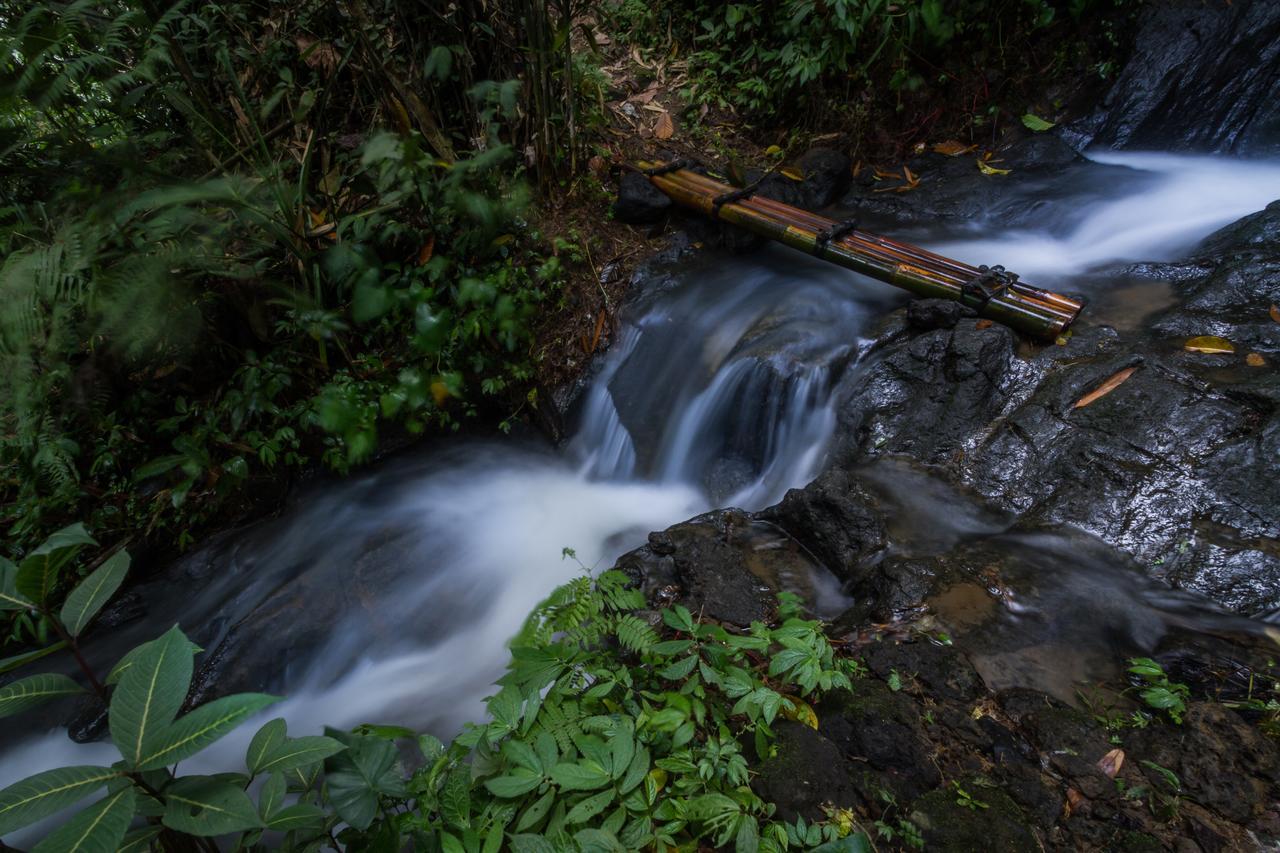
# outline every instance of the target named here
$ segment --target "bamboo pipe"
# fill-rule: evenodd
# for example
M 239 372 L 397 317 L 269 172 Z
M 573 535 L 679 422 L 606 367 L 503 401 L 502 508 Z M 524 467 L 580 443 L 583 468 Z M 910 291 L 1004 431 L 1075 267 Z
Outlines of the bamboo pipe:
M 960 286 L 981 273 L 977 268 L 918 247 L 859 229 L 843 239 L 858 241 L 867 247 L 886 249 L 891 256 L 910 258 L 905 262 L 916 264 L 953 280 Z M 1021 296 L 1044 304 L 1046 308 L 1060 315 L 1069 324 L 1079 312 L 1081 306 L 1075 300 L 1017 281 L 1010 285 L 1011 290 Z M 831 220 L 816 214 L 786 205 L 763 196 L 754 196 L 741 202 L 747 208 L 768 210 L 784 218 L 791 217 L 817 232 L 831 225 Z M 709 191 L 718 192 L 720 185 L 712 179 L 690 171 L 672 174 L 673 178 L 687 180 Z
M 932 259 L 937 258 L 951 266 L 971 270 L 974 276 L 980 273 L 978 269 L 961 265 L 948 259 L 920 250 L 926 257 L 918 260 L 902 252 L 882 248 L 876 243 L 864 240 L 863 252 L 869 247 L 878 260 L 889 260 L 895 267 L 902 263 L 919 268 L 928 275 L 941 277 L 943 281 L 955 288 L 956 292 L 947 298 L 962 299 L 962 285 L 971 276 L 961 279 L 949 271 L 939 271 Z M 742 206 L 765 215 L 778 227 L 793 225 L 783 215 L 773 212 L 779 210 L 794 215 L 795 220 L 814 232 L 810 238 L 816 237 L 816 232 L 830 225 L 832 220 L 761 197 L 741 201 Z M 1025 303 L 1034 310 L 1059 316 L 1065 325 L 1074 319 L 1076 311 L 1063 311 L 1057 305 L 1035 298 L 1044 292 L 1014 282 L 1008 292 L 1010 300 Z M 700 175 L 700 181 L 692 181 L 699 188 L 719 195 L 719 184 Z M 858 241 L 861 234 L 873 238 L 877 236 L 862 232 L 842 239 Z M 681 175 L 672 174 L 671 180 L 688 185 Z M 897 244 L 908 250 L 917 248 L 906 244 Z
M 828 243 L 817 253 L 817 232 L 835 224 L 832 220 L 762 197 L 727 203 L 715 209 L 714 198 L 734 188 L 688 170 L 680 170 L 662 175 L 649 175 L 652 183 L 678 203 L 795 248 L 926 297 L 949 298 L 978 309 L 979 314 L 1040 338 L 1052 338 L 1064 331 L 1078 315 L 1082 306 L 1075 300 L 1016 281 L 988 300 L 963 289 L 964 284 L 980 270 L 911 245 L 881 237 L 859 229 L 841 240 Z M 640 163 L 642 170 L 662 165 L 654 163 Z

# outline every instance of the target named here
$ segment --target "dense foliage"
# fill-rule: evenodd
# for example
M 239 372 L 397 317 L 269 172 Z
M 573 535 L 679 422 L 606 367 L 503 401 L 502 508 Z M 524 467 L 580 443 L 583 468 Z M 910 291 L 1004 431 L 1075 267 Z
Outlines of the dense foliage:
M 470 726 L 447 747 L 434 737 L 383 725 L 290 738 L 283 718 L 262 725 L 247 749 L 244 774 L 180 775 L 174 768 L 277 700 L 261 693 L 226 696 L 182 713 L 191 681 L 196 650 L 177 626 L 125 655 L 104 678 L 91 670 L 78 650 L 82 634 L 125 577 L 129 558 L 120 551 L 75 588 L 59 610 L 51 605 L 50 591 L 78 552 L 93 542 L 79 524 L 55 534 L 19 565 L 0 560 L 0 609 L 43 613 L 80 664 L 83 684 L 59 673 L 30 674 L 0 688 L 0 718 L 91 689 L 107 707 L 110 735 L 122 758 L 111 766 L 74 766 L 41 772 L 0 791 L 0 837 L 103 791 L 107 794 L 63 824 L 35 848 L 36 853 L 77 849 L 202 849 L 194 839 L 225 838 L 237 849 L 351 849 L 449 851 L 566 851 L 689 850 L 705 845 L 751 851 L 871 849 L 851 812 L 833 811 L 824 823 L 782 823 L 750 788 L 748 751 L 763 760 L 774 752 L 772 725 L 780 716 L 817 726 L 811 702 L 828 690 L 849 689 L 860 665 L 834 651 L 817 622 L 803 618 L 798 599 L 782 596 L 775 625 L 756 623 L 744 634 L 700 621 L 679 605 L 648 618 L 643 596 L 620 571 L 580 578 L 557 589 L 530 617 L 512 644 L 512 660 L 499 692 L 487 700 L 489 721 Z M 401 746 L 412 747 L 412 760 L 402 760 Z

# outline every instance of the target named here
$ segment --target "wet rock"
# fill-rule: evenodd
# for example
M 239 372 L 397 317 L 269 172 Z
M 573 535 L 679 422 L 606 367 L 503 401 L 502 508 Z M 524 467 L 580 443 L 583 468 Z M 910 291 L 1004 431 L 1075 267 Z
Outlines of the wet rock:
M 1042 848 L 1018 806 L 1002 791 L 984 787 L 979 780 L 962 780 L 959 784 L 971 797 L 983 805 L 964 806 L 963 799 L 952 787 L 940 788 L 916 800 L 912 807 L 910 818 L 922 830 L 928 850 L 943 853 L 972 853 L 979 850 L 988 853 L 1018 853 Z
M 965 654 L 956 647 L 923 642 L 911 643 L 880 642 L 870 647 L 864 654 L 864 661 L 869 669 L 882 679 L 887 679 L 890 673 L 895 671 L 911 678 L 919 684 L 926 694 L 958 702 L 972 701 L 985 691 L 985 686 Z
M 1076 143 L 1142 149 L 1175 149 L 1264 154 L 1280 151 L 1280 101 L 1275 96 L 1280 76 L 1280 6 L 1269 2 L 1203 3 L 1198 0 L 1178 0 L 1146 6 L 1131 57 L 1097 111 L 1091 118 L 1070 128 L 1068 134 Z
M 842 152 L 827 148 L 814 148 L 802 155 L 797 164 L 804 177 L 804 187 L 807 194 L 807 206 L 814 209 L 826 207 L 834 202 L 848 191 L 852 181 L 851 162 L 848 156 Z
M 879 789 L 887 790 L 903 802 L 916 798 L 940 783 L 942 777 L 931 759 L 933 747 L 926 734 L 916 705 L 911 699 L 878 682 L 862 680 L 853 692 L 836 692 L 826 697 L 815 709 L 820 723 L 819 731 L 845 755 L 870 772 L 858 774 L 858 787 L 868 805 L 881 801 Z
M 956 301 L 945 299 L 919 299 L 913 301 L 907 308 L 907 321 L 912 327 L 923 330 L 952 329 L 962 318 L 976 316 L 976 312 Z
M 853 578 L 863 559 L 885 547 L 885 531 L 876 500 L 850 473 L 834 468 L 820 476 L 806 487 L 788 491 L 780 503 L 761 513 L 761 517 L 773 521 L 797 539 L 838 577 L 845 580 Z
M 1262 813 L 1267 803 L 1274 799 L 1280 779 L 1280 748 L 1254 727 L 1246 724 L 1237 714 L 1217 704 L 1193 703 L 1185 714 L 1182 726 L 1161 726 L 1127 733 L 1125 739 L 1126 752 L 1141 761 L 1149 761 L 1176 774 L 1185 796 L 1235 821 L 1246 822 Z M 1167 785 L 1162 773 L 1148 765 L 1141 765 L 1150 785 Z
M 659 221 L 673 208 L 673 201 L 664 193 L 655 187 L 648 177 L 638 172 L 626 171 L 619 180 L 619 194 L 612 208 L 614 219 L 629 224 L 651 224 Z
M 814 585 L 815 574 L 826 571 L 778 526 L 738 510 L 722 510 L 699 516 L 650 536 L 648 544 L 619 558 L 616 566 L 639 582 L 650 599 L 661 602 L 678 600 L 691 610 L 707 618 L 744 626 L 769 619 L 775 613 L 777 591 L 792 591 L 811 602 L 817 601 Z
M 830 804 L 840 808 L 850 808 L 858 803 L 858 796 L 852 784 L 854 769 L 837 746 L 817 731 L 789 720 L 780 720 L 773 725 L 776 736 L 776 754 L 762 763 L 751 786 L 757 795 L 777 805 L 777 818 L 790 822 L 801 816 L 810 821 L 826 818 L 821 805 Z

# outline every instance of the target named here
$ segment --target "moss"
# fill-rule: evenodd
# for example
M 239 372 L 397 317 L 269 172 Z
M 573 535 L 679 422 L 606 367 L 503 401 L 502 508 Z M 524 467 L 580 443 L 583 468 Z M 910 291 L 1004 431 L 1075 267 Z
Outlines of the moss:
M 913 805 L 911 819 L 923 832 L 928 850 L 938 853 L 971 853 L 976 850 L 985 853 L 1016 853 L 1037 848 L 1036 838 L 1023 812 L 1002 790 L 982 787 L 972 780 L 961 780 L 959 787 L 970 793 L 974 806 L 961 805 L 962 797 L 950 786 L 941 787 L 919 798 Z

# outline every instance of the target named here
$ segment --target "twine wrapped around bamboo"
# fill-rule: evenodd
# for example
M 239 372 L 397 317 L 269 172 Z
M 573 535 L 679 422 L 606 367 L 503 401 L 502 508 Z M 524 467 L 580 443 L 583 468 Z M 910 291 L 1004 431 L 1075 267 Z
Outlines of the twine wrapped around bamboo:
M 638 164 L 653 184 L 677 203 L 865 275 L 899 287 L 923 297 L 951 299 L 976 309 L 980 315 L 1034 337 L 1051 340 L 1064 332 L 1081 312 L 1082 304 L 1074 299 L 1026 284 L 999 267 L 979 268 L 935 254 L 919 247 L 886 238 L 759 195 L 726 198 L 735 188 L 693 171 L 644 161 Z

